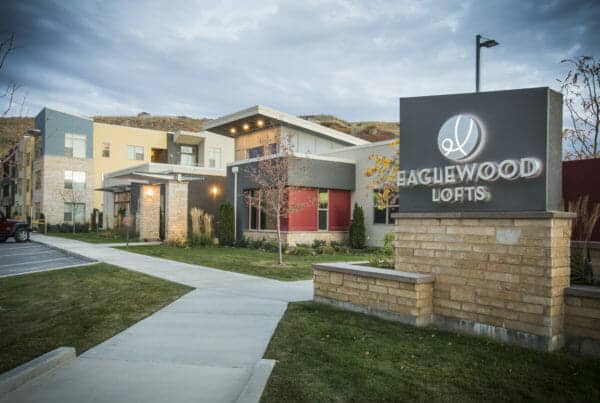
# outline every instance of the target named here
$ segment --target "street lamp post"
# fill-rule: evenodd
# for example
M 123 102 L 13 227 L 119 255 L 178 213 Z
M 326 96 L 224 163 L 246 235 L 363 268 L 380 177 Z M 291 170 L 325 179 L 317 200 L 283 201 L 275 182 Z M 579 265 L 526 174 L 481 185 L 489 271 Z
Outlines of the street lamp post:
M 480 49 L 483 47 L 490 48 L 499 45 L 499 43 L 493 39 L 486 38 L 482 37 L 479 33 L 476 37 L 476 92 L 480 92 Z M 482 43 L 482 38 L 484 40 Z

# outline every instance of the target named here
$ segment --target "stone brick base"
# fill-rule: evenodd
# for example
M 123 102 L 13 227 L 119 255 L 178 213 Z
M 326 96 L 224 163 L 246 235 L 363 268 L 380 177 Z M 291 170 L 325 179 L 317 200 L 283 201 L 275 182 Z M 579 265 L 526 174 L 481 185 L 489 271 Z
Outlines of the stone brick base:
M 563 345 L 563 307 L 564 289 L 569 285 L 571 213 L 521 213 L 520 214 L 498 213 L 477 214 L 461 213 L 437 214 L 397 214 L 396 269 L 403 272 L 426 273 L 434 276 L 433 309 L 434 323 L 443 328 L 463 331 L 544 350 L 555 350 Z
M 566 345 L 569 350 L 584 354 L 600 357 L 600 287 L 594 286 L 571 286 L 565 290 L 565 323 Z
M 140 190 L 139 205 L 136 220 L 137 229 L 141 240 L 159 240 L 160 236 L 160 185 L 143 185 Z
M 432 292 L 433 276 L 414 273 L 406 273 L 363 266 L 357 261 L 356 263 L 325 263 L 313 265 L 315 275 L 314 280 L 314 300 L 320 302 L 359 312 L 367 313 L 387 319 L 418 326 L 424 326 L 431 323 L 432 313 Z
M 333 242 L 345 242 L 348 238 L 348 232 L 344 231 L 282 231 L 282 236 L 283 242 L 291 246 L 294 246 L 298 244 L 312 244 L 314 240 L 322 240 L 328 243 Z M 255 241 L 265 239 L 275 241 L 277 240 L 277 235 L 276 231 L 243 231 L 243 237 L 247 239 Z

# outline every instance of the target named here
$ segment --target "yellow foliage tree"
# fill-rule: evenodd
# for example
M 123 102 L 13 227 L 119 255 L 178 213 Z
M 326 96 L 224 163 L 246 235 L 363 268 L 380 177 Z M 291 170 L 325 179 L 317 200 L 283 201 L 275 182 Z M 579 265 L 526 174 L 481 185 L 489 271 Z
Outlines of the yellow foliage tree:
M 365 175 L 371 178 L 370 185 L 371 188 L 379 190 L 376 194 L 376 200 L 375 198 L 376 207 L 381 209 L 386 207 L 388 201 L 392 195 L 398 191 L 397 182 L 397 175 L 399 168 L 399 139 L 395 139 L 388 146 L 395 148 L 395 153 L 393 157 L 377 154 L 372 154 L 369 158 L 374 164 L 366 170 Z

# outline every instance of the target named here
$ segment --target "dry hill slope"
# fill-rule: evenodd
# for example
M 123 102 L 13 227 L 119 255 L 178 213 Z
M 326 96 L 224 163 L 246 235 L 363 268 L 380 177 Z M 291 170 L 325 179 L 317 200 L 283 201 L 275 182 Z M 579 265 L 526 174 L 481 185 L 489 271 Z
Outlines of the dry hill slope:
M 149 129 L 168 131 L 184 130 L 189 131 L 200 131 L 203 123 L 209 119 L 203 118 L 194 118 L 183 116 L 154 116 L 142 113 L 137 116 L 96 116 L 92 119 L 97 122 Z M 349 122 L 330 115 L 310 115 L 303 118 L 360 138 L 370 141 L 380 141 L 390 139 L 398 135 L 399 127 L 398 122 Z M 0 156 L 4 154 L 19 137 L 34 127 L 34 117 L 11 118 L 0 118 Z

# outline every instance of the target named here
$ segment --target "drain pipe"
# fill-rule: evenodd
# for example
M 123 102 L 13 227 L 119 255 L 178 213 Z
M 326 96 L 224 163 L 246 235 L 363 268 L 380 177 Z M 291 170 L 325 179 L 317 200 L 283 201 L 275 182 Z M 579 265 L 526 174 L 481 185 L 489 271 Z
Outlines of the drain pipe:
M 234 175 L 234 241 L 237 241 L 237 187 L 238 175 L 239 167 L 235 166 L 233 166 L 231 170 Z

